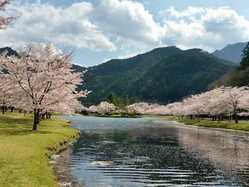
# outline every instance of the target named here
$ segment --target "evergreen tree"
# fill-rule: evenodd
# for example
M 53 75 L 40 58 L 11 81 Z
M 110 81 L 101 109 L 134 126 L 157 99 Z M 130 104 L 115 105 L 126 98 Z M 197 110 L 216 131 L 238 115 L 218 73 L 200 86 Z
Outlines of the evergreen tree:
M 117 107 L 121 109 L 125 109 L 126 106 L 130 104 L 130 102 L 128 96 L 126 96 L 125 100 L 123 97 L 117 96 L 114 94 L 110 94 L 107 98 L 107 100 L 108 102 L 113 104 Z
M 249 66 L 249 41 L 248 43 L 243 51 L 241 64 L 240 69 L 247 69 Z

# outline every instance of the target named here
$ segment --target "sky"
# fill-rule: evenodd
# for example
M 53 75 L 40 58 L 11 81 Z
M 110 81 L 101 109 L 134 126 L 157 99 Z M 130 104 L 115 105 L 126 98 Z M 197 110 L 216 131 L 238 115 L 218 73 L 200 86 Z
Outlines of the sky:
M 127 58 L 150 50 L 157 47 L 176 46 L 182 49 L 199 48 L 211 52 L 217 49 L 221 49 L 228 44 L 239 42 L 249 41 L 249 0 L 48 0 L 15 0 L 6 9 L 6 14 L 12 14 L 17 16 L 16 20 L 4 30 L 0 30 L 0 43 L 1 47 L 8 46 L 18 49 L 26 44 L 34 42 L 53 43 L 59 48 L 65 51 L 72 51 L 74 63 L 84 66 L 91 66 L 99 64 L 114 58 Z

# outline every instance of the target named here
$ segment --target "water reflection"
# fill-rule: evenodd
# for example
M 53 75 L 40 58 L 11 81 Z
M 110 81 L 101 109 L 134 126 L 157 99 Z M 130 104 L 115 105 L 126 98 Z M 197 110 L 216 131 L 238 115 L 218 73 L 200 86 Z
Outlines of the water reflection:
M 249 184 L 249 148 L 249 133 L 224 133 L 223 131 L 215 130 L 217 131 L 212 131 L 199 128 L 180 128 L 179 131 L 178 138 L 179 142 L 185 149 L 189 153 L 193 153 L 201 159 L 204 160 L 208 160 L 216 168 L 220 168 L 226 173 L 227 177 L 231 178 L 235 178 L 235 180 L 240 180 L 242 184 L 246 185 Z
M 249 160 L 248 143 L 248 139 L 247 135 L 202 129 L 178 126 L 171 122 L 163 123 L 152 118 L 134 119 L 122 119 L 100 118 L 75 116 L 70 118 L 75 127 L 79 128 L 83 131 L 78 142 L 74 145 L 71 164 L 73 175 L 83 184 L 88 187 L 116 187 L 127 186 L 131 187 L 150 186 L 245 186 L 248 182 L 249 171 L 248 166 Z

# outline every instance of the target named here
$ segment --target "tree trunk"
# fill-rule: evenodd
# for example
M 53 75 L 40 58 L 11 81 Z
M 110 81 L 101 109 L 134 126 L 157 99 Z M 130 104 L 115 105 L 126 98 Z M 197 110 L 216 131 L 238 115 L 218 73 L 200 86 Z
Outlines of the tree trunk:
M 235 123 L 238 124 L 238 117 L 237 113 L 234 113 L 233 117 L 234 116 Z
M 39 122 L 40 122 L 40 110 L 38 109 L 34 109 L 34 114 L 33 125 L 33 129 L 31 130 L 36 131 L 37 130 Z
M 46 112 L 46 119 L 51 119 L 51 113 L 50 112 Z
M 5 112 L 5 106 L 2 106 L 2 113 L 4 116 Z

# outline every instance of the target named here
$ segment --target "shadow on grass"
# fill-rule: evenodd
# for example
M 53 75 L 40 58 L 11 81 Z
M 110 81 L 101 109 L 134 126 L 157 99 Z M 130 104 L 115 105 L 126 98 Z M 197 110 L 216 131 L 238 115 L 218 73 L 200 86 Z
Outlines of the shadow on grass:
M 34 134 L 51 134 L 52 132 L 42 130 L 34 131 L 26 129 L 13 129 L 15 128 L 7 129 L 1 129 L 0 127 L 0 136 L 22 136 Z
M 0 136 L 5 136 L 20 135 L 39 134 L 51 134 L 51 132 L 43 130 L 34 131 L 30 130 L 32 129 L 32 122 L 33 122 L 31 118 L 20 117 L 18 118 L 14 116 L 8 116 L 10 115 L 2 116 L 4 115 L 0 116 Z
M 26 117 L 20 118 L 22 117 L 18 118 L 13 117 L 9 116 L 6 116 L 8 115 L 4 116 L 3 115 L 1 116 L 0 117 L 0 123 L 4 123 L 3 124 L 5 123 L 11 125 L 23 124 L 24 125 L 31 125 L 32 123 L 32 119 L 30 118 L 24 118 Z

